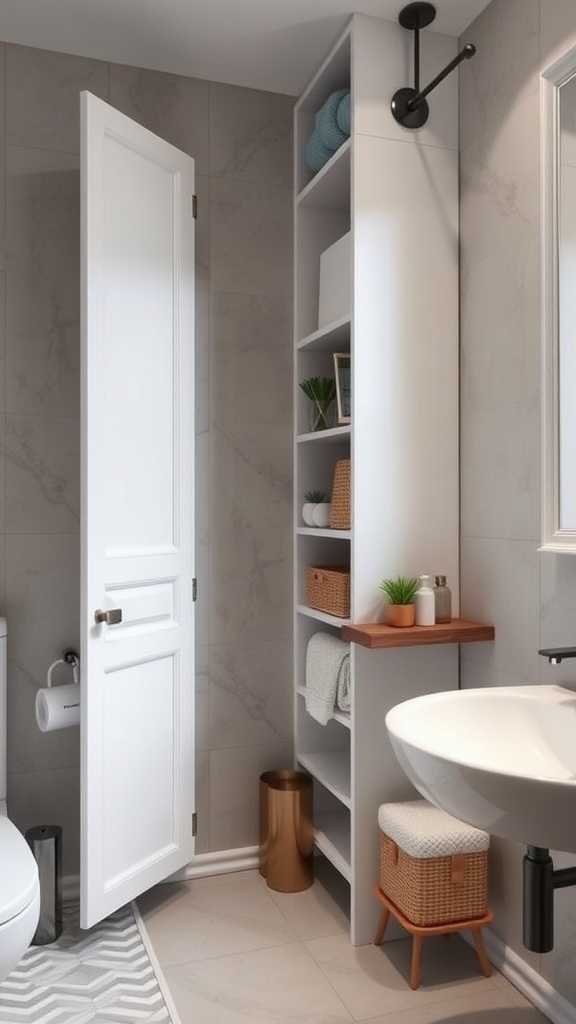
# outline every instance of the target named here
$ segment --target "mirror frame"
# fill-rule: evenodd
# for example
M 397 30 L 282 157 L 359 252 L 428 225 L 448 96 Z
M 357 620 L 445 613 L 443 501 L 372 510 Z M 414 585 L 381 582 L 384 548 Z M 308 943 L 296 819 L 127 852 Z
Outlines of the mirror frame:
M 540 84 L 541 151 L 541 313 L 540 320 L 541 342 L 541 544 L 538 550 L 576 555 L 576 526 L 572 529 L 561 528 L 560 521 L 559 436 L 559 328 L 558 303 L 559 297 L 558 248 L 559 98 L 559 88 L 576 73 L 576 44 L 541 73 Z

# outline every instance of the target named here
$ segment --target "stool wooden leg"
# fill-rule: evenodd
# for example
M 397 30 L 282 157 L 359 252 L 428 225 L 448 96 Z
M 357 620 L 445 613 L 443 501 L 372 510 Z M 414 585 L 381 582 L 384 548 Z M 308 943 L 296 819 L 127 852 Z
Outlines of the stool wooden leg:
M 422 954 L 423 940 L 423 936 L 418 934 L 414 933 L 413 937 L 412 956 L 410 987 L 415 990 L 419 987 L 419 980 Z
M 386 908 L 384 908 L 379 921 L 374 939 L 374 944 L 379 946 L 382 942 L 390 916 L 390 911 Z
M 482 971 L 485 977 L 491 977 L 491 970 L 484 944 L 481 928 L 472 928 L 471 931 L 475 944 Z

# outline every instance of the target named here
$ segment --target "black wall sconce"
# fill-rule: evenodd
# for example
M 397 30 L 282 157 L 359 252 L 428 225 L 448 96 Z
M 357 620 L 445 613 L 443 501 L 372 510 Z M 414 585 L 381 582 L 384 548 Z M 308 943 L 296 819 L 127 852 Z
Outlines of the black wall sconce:
M 396 91 L 391 102 L 391 110 L 397 122 L 407 128 L 414 129 L 422 127 L 428 119 L 430 109 L 425 97 L 444 80 L 446 76 L 460 64 L 462 60 L 472 58 L 476 52 L 474 44 L 466 44 L 458 54 L 424 89 L 420 90 L 420 50 L 419 31 L 433 22 L 436 16 L 436 10 L 433 4 L 425 2 L 415 2 L 409 4 L 401 10 L 398 20 L 401 26 L 414 32 L 414 88 L 404 87 Z

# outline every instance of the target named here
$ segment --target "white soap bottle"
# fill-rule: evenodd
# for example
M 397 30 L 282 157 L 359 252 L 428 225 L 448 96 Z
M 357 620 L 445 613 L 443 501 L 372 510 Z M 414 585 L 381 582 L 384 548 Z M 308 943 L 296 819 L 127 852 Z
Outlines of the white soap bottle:
M 433 577 L 429 575 L 422 575 L 418 577 L 420 585 L 415 595 L 415 624 L 421 626 L 434 625 L 435 621 L 435 598 L 432 583 Z

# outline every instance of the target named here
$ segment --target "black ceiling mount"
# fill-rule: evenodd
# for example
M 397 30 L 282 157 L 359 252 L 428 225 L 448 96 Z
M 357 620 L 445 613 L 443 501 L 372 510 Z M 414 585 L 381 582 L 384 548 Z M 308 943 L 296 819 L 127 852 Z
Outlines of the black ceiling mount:
M 414 30 L 426 27 L 433 22 L 436 16 L 436 10 L 433 4 L 425 2 L 414 2 L 409 4 L 401 10 L 398 20 L 401 26 L 407 29 Z
M 396 121 L 406 128 L 415 129 L 422 127 L 427 121 L 429 114 L 429 107 L 425 97 L 453 70 L 465 59 L 470 59 L 477 52 L 474 44 L 467 44 L 458 54 L 424 89 L 420 90 L 420 48 L 419 33 L 421 29 L 432 23 L 436 15 L 436 10 L 433 4 L 425 2 L 415 2 L 409 4 L 401 10 L 398 20 L 401 26 L 414 32 L 414 87 L 403 87 L 396 91 L 391 102 L 391 109 Z

